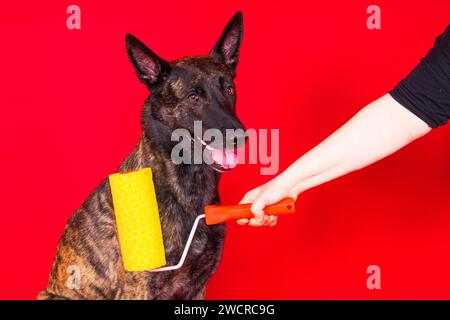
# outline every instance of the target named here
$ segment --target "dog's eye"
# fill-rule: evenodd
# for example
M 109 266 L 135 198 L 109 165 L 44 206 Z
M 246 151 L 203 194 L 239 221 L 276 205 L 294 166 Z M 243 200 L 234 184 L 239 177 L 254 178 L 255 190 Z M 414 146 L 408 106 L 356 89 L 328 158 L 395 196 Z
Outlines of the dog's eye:
M 190 101 L 194 103 L 198 102 L 199 98 L 199 96 L 197 94 L 193 93 L 188 96 L 188 97 Z
M 235 94 L 235 90 L 234 87 L 230 86 L 227 87 L 227 92 L 229 95 L 233 95 Z

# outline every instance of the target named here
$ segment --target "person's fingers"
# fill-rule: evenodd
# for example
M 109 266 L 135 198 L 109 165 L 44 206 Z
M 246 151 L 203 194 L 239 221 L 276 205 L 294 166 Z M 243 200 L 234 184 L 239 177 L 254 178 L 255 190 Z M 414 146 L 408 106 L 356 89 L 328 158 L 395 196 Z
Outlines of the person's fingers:
M 276 225 L 277 223 L 277 216 L 270 216 L 268 221 L 267 225 L 271 227 Z
M 254 227 L 260 227 L 264 225 L 264 224 L 263 220 L 259 220 L 255 218 L 251 218 L 249 221 L 248 225 Z
M 282 192 L 278 189 L 275 190 L 273 185 L 268 185 L 264 185 L 270 187 L 259 187 L 247 192 L 243 199 L 240 202 L 240 204 L 248 203 L 252 203 L 251 208 L 251 212 L 253 213 L 254 217 L 250 219 L 242 219 L 237 222 L 241 225 L 247 224 L 251 226 L 275 226 L 277 223 L 277 216 L 269 217 L 265 216 L 264 208 L 268 205 L 275 203 L 279 201 L 284 197 L 289 196 L 296 200 L 297 196 L 296 192 L 291 192 L 288 194 Z
M 240 221 L 244 221 L 246 222 L 241 224 L 245 224 L 246 224 L 253 227 L 268 226 L 275 226 L 277 222 L 277 216 L 270 216 L 264 215 L 262 221 L 258 220 L 255 218 L 251 218 L 250 220 L 246 219 L 242 219 L 237 221 L 241 225 Z
M 264 211 L 265 210 L 263 210 L 266 205 L 266 201 L 263 198 L 259 197 L 260 198 L 256 198 L 251 207 L 251 211 L 254 215 L 255 217 L 254 219 L 259 223 L 257 224 L 261 224 L 263 223 Z
M 236 221 L 238 223 L 236 224 L 243 225 L 247 225 L 249 223 L 249 219 L 240 219 Z
M 251 226 L 257 227 L 262 226 L 274 226 L 277 222 L 277 217 L 275 216 L 269 216 L 265 215 L 261 223 L 259 220 L 254 219 L 250 219 L 249 224 Z
M 271 224 L 276 223 L 276 217 L 272 216 L 265 215 L 264 214 L 262 222 L 254 218 L 250 219 L 248 225 L 251 226 L 255 227 L 266 226 L 270 226 Z
M 263 225 L 266 226 L 268 225 L 268 222 L 270 218 L 268 215 L 264 215 L 263 220 Z

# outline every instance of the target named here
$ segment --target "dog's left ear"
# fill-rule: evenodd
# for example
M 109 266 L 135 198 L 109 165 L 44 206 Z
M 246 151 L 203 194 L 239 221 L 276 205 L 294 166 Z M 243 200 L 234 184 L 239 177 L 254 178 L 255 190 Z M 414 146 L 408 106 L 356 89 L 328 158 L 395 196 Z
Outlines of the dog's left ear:
M 149 90 L 154 85 L 160 82 L 168 73 L 170 68 L 168 62 L 158 56 L 140 41 L 130 34 L 126 34 L 126 46 L 128 55 L 134 67 L 138 77 L 147 87 Z
M 210 55 L 220 62 L 226 65 L 230 70 L 233 76 L 235 76 L 236 67 L 238 63 L 239 54 L 239 50 L 241 45 L 243 33 L 243 16 L 241 12 L 237 12 L 231 19 L 223 31 L 221 36 L 210 53 Z

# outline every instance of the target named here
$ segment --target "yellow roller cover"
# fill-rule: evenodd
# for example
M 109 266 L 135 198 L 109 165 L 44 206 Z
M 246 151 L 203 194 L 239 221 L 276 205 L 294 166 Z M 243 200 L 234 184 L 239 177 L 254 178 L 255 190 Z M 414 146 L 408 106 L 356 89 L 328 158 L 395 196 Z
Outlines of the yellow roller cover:
M 165 251 L 155 191 L 152 176 L 152 172 L 150 168 L 145 168 L 140 170 L 111 174 L 109 177 L 120 246 L 125 269 L 129 271 L 142 271 L 155 269 L 160 267 L 166 265 Z

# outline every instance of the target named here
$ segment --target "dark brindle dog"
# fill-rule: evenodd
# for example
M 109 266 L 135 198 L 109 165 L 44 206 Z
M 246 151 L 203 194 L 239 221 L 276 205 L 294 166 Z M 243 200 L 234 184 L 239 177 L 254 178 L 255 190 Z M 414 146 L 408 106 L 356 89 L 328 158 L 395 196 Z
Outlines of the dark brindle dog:
M 220 172 L 230 168 L 227 164 L 220 161 L 209 164 L 174 164 L 171 159 L 171 151 L 176 142 L 171 140 L 172 130 L 183 127 L 193 133 L 194 121 L 202 120 L 203 130 L 215 127 L 225 134 L 226 129 L 244 129 L 236 115 L 235 108 L 236 99 L 233 81 L 242 37 L 242 15 L 238 12 L 230 21 L 209 56 L 189 57 L 169 62 L 164 61 L 133 36 L 127 34 L 126 41 L 128 54 L 139 78 L 152 93 L 143 107 L 142 118 L 143 133 L 136 147 L 119 168 L 120 172 L 147 167 L 152 167 L 168 266 L 176 264 L 180 258 L 190 230 L 197 215 L 201 214 L 205 205 L 219 203 L 218 189 Z M 59 243 L 47 289 L 39 294 L 39 299 L 199 299 L 203 297 L 206 283 L 215 270 L 220 260 L 225 232 L 225 225 L 207 226 L 201 222 L 184 265 L 180 270 L 154 273 L 146 272 L 128 272 L 124 270 L 120 252 L 108 179 L 105 179 L 89 196 L 68 222 Z M 73 274 L 74 266 L 79 270 L 79 285 L 68 285 Z M 215 146 L 214 151 L 223 153 L 223 160 L 231 150 Z M 211 146 L 200 140 L 205 150 L 213 150 Z M 193 143 L 199 138 L 194 136 Z

